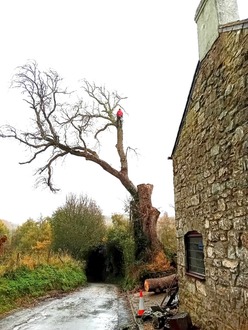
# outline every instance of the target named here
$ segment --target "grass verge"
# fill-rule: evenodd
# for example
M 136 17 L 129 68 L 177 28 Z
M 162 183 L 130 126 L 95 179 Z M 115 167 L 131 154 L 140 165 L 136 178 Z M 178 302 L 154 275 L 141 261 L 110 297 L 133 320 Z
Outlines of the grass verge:
M 59 266 L 46 264 L 36 266 L 33 270 L 23 265 L 15 270 L 7 272 L 0 278 L 0 315 L 4 314 L 12 310 L 27 304 L 33 301 L 37 298 L 46 295 L 50 292 L 68 292 L 86 283 L 86 276 L 81 266 L 77 263 L 70 262 Z

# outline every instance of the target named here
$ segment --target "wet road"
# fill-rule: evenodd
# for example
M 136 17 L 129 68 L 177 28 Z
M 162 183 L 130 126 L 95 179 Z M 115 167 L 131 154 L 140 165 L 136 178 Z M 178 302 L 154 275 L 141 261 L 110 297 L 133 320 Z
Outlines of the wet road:
M 95 283 L 92 283 L 78 291 L 63 297 L 50 299 L 46 300 L 34 307 L 18 311 L 0 320 L 0 329 L 9 330 L 97 330 L 117 330 L 126 325 L 133 324 L 132 314 L 129 305 L 125 299 L 125 297 L 121 297 L 115 285 Z

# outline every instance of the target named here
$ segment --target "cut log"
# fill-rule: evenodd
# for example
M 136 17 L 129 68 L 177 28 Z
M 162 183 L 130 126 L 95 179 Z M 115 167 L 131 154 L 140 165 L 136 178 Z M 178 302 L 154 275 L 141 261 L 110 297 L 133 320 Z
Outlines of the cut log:
M 156 278 L 146 279 L 144 282 L 144 288 L 146 292 L 162 292 L 169 288 L 172 288 L 177 286 L 178 284 L 178 278 L 176 274 L 172 274 L 174 275 L 164 276 L 166 277 Z

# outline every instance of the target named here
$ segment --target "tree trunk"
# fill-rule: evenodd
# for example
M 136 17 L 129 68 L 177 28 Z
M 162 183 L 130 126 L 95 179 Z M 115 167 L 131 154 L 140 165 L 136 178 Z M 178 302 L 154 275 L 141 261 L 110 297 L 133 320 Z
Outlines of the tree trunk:
M 161 292 L 169 288 L 176 287 L 178 284 L 178 279 L 177 275 L 173 274 L 165 277 L 157 278 L 146 279 L 144 282 L 144 287 L 145 291 L 150 292 Z
M 134 201 L 131 207 L 132 214 L 132 218 L 134 225 L 134 233 L 136 244 L 136 257 L 145 261 L 153 259 L 159 252 L 164 254 L 163 249 L 162 243 L 158 239 L 156 227 L 157 223 L 160 213 L 156 208 L 152 206 L 151 197 L 153 189 L 153 185 L 149 184 L 141 184 L 137 186 L 137 200 Z
M 152 206 L 151 197 L 153 189 L 153 185 L 149 184 L 141 184 L 137 186 L 138 191 L 139 203 L 139 210 L 140 216 L 142 220 L 142 225 L 143 231 L 150 242 L 151 244 L 151 249 L 154 250 L 158 249 L 160 250 L 162 246 L 157 236 L 157 231 L 156 229 L 157 223 L 160 213 L 156 208 Z
M 55 71 L 41 72 L 36 62 L 31 62 L 20 67 L 13 80 L 13 85 L 21 89 L 25 96 L 25 100 L 32 110 L 32 118 L 35 125 L 28 128 L 23 139 L 23 133 L 11 126 L 7 125 L 5 130 L 0 132 L 0 138 L 12 138 L 31 148 L 31 157 L 20 164 L 29 164 L 42 154 L 46 154 L 45 163 L 36 172 L 40 182 L 46 184 L 54 192 L 58 191 L 53 184 L 53 167 L 58 159 L 63 159 L 68 155 L 81 157 L 88 161 L 93 162 L 120 181 L 133 198 L 132 211 L 136 249 L 136 259 L 144 261 L 149 261 L 157 255 L 158 259 L 163 260 L 163 247 L 157 237 L 156 226 L 160 212 L 152 206 L 151 197 L 153 186 L 149 184 L 140 184 L 137 188 L 129 178 L 127 154 L 128 149 L 124 148 L 123 139 L 124 122 L 117 122 L 115 112 L 117 108 L 121 109 L 120 102 L 125 99 L 116 92 L 107 92 L 104 87 L 93 85 L 84 79 L 83 90 L 92 100 L 92 105 L 82 99 L 68 107 L 62 100 L 68 94 L 67 89 L 60 86 L 61 78 Z M 108 162 L 100 158 L 94 141 L 100 143 L 106 141 L 100 139 L 101 134 L 113 127 L 117 128 L 116 147 L 120 165 L 117 169 L 111 165 L 112 161 Z M 72 134 L 67 134 L 67 130 L 71 130 Z

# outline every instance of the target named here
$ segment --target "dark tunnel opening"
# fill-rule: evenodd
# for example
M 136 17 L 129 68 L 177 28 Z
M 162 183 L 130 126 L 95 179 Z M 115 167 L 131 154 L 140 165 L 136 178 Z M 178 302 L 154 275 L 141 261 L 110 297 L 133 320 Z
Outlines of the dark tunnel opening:
M 86 260 L 86 269 L 85 269 L 88 282 L 115 282 L 116 279 L 124 276 L 123 267 L 123 253 L 120 249 L 115 246 L 110 246 L 100 245 L 89 251 Z
M 86 265 L 86 272 L 87 280 L 90 282 L 102 282 L 106 280 L 106 248 L 103 246 L 98 246 L 89 252 L 88 255 Z

